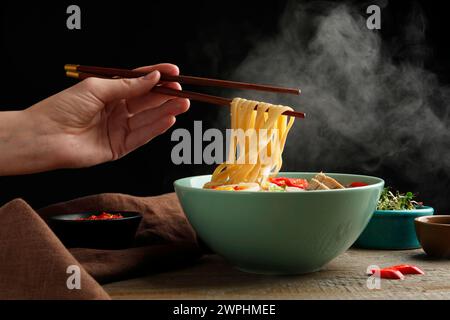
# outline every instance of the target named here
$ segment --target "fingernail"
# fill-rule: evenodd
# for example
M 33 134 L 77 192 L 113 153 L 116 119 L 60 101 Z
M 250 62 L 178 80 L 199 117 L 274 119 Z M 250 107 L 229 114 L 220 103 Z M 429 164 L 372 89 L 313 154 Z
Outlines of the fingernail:
M 159 72 L 160 71 L 156 70 L 148 74 L 143 77 L 144 80 L 154 80 L 158 78 L 159 76 Z

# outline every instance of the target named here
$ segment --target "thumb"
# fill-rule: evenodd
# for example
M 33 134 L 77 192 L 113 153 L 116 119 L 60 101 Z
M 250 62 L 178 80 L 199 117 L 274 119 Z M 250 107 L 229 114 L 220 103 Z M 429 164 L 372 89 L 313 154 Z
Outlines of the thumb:
M 126 99 L 142 95 L 151 90 L 160 80 L 160 72 L 156 70 L 143 77 L 135 78 L 112 79 L 92 78 L 85 79 L 82 83 L 87 86 L 87 90 L 104 103 L 107 103 L 119 99 Z

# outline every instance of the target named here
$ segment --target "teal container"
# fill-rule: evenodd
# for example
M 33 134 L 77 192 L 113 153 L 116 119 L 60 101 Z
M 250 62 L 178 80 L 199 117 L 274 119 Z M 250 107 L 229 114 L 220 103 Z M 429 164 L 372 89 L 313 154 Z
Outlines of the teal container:
M 416 235 L 414 219 L 418 217 L 433 215 L 434 211 L 433 207 L 423 206 L 412 210 L 376 210 L 373 215 L 369 223 L 355 243 L 355 247 L 370 249 L 416 249 L 421 247 Z
M 319 190 L 299 192 L 259 192 L 243 191 L 237 192 L 202 189 L 203 185 L 210 180 L 211 176 L 200 176 L 185 178 L 175 181 L 174 186 L 182 207 L 191 224 L 202 240 L 213 250 L 243 271 L 267 274 L 298 274 L 316 271 L 350 247 L 362 232 L 371 218 L 385 182 L 379 178 L 367 176 L 344 174 L 326 174 L 345 184 L 358 181 L 370 184 L 363 187 L 334 190 Z M 278 173 L 282 176 L 311 179 L 316 173 Z

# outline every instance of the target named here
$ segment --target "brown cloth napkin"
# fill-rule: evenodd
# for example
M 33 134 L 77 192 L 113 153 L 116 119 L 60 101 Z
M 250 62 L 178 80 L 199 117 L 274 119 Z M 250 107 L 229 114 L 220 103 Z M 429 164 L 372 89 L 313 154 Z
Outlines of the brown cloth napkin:
M 21 199 L 13 200 L 0 208 L 0 283 L 0 299 L 109 299 L 108 295 L 99 284 L 132 277 L 149 272 L 168 270 L 191 263 L 197 259 L 201 254 L 195 233 L 183 213 L 175 193 L 153 197 L 138 197 L 121 194 L 104 194 L 89 196 L 49 206 L 36 212 Z M 136 236 L 137 247 L 120 250 L 103 250 L 80 248 L 66 249 L 43 220 L 52 215 L 89 211 L 110 210 L 137 211 L 143 214 L 143 218 Z M 72 275 L 66 271 L 70 265 L 78 266 L 80 271 L 81 289 L 69 289 L 67 285 L 68 277 Z

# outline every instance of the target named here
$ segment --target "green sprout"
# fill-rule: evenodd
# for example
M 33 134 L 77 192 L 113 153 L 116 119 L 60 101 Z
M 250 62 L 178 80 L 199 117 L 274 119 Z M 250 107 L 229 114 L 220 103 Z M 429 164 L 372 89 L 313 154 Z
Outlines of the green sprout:
M 377 206 L 377 210 L 412 210 L 423 205 L 422 203 L 414 200 L 415 196 L 412 192 L 408 192 L 403 194 L 398 191 L 394 194 L 387 186 L 382 192 Z

